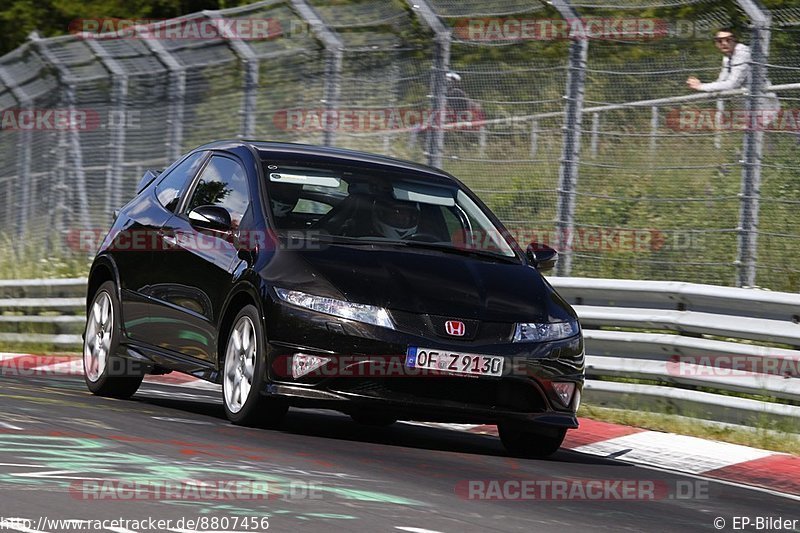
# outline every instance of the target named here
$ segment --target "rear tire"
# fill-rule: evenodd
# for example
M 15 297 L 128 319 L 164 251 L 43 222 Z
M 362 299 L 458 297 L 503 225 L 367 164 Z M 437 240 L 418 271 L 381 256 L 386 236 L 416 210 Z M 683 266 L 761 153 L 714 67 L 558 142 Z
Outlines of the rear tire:
M 233 424 L 247 426 L 274 426 L 280 423 L 288 410 L 288 404 L 280 399 L 264 397 L 261 393 L 266 383 L 266 345 L 261 320 L 255 306 L 247 305 L 239 311 L 233 322 L 227 337 L 223 370 L 223 397 L 226 416 Z
M 130 368 L 131 362 L 116 355 L 120 340 L 121 332 L 120 324 L 121 318 L 115 283 L 108 281 L 99 286 L 87 311 L 87 321 L 84 334 L 83 360 L 85 381 L 89 390 L 96 395 L 124 399 L 130 398 L 138 389 L 144 376 Z
M 539 432 L 504 423 L 498 424 L 498 430 L 501 441 L 508 452 L 513 456 L 525 458 L 545 458 L 558 451 L 566 435 L 566 429 L 556 428 L 543 429 Z

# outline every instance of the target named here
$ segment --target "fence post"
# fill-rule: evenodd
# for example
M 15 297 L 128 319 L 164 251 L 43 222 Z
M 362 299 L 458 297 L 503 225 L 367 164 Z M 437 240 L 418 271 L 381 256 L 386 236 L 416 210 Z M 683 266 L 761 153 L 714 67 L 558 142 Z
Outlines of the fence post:
M 749 118 L 743 144 L 741 199 L 738 234 L 737 277 L 736 287 L 754 286 L 756 282 L 757 244 L 761 178 L 761 171 L 764 135 L 763 127 L 754 119 L 763 107 L 758 104 L 763 101 L 767 79 L 767 62 L 770 38 L 771 14 L 755 0 L 737 0 L 738 4 L 742 7 L 753 22 L 753 29 L 751 41 L 751 56 L 749 89 L 745 108 Z
M 578 13 L 567 0 L 552 0 L 552 4 L 559 12 L 562 18 L 571 20 L 570 27 L 581 26 L 577 36 L 573 37 L 569 50 L 569 63 L 565 98 L 566 102 L 562 151 L 559 173 L 558 198 L 556 210 L 556 247 L 562 256 L 557 264 L 557 275 L 569 276 L 572 268 L 572 242 L 574 230 L 574 214 L 579 165 L 586 64 L 588 55 L 588 43 Z
M 530 158 L 535 159 L 538 149 L 538 138 L 539 134 L 538 125 L 538 120 L 535 118 L 531 120 L 530 141 Z
M 86 181 L 79 130 L 71 125 L 68 134 L 68 142 L 70 158 L 70 164 L 75 177 L 75 190 L 77 194 L 77 206 L 79 224 L 84 228 L 89 228 L 91 224 L 89 214 L 88 197 L 86 187 Z M 72 77 L 67 68 L 48 48 L 46 44 L 36 32 L 32 32 L 29 36 L 43 60 L 55 69 L 59 82 L 65 87 L 64 94 L 64 99 L 69 111 L 71 121 L 76 115 L 76 79 Z
M 169 128 L 167 143 L 167 157 L 169 163 L 181 156 L 183 141 L 184 106 L 186 91 L 186 70 L 163 45 L 160 40 L 144 36 L 141 40 L 165 67 L 169 73 L 169 80 L 167 85 L 169 108 L 167 120 Z M 137 31 L 141 31 L 141 27 L 136 26 Z
M 253 139 L 255 136 L 255 126 L 256 118 L 255 114 L 257 91 L 259 83 L 259 63 L 256 55 L 251 46 L 241 38 L 228 36 L 228 32 L 221 31 L 220 35 L 229 45 L 240 61 L 244 69 L 243 88 L 243 99 L 240 111 L 242 118 L 240 138 Z M 207 17 L 215 21 L 224 19 L 219 11 L 205 10 L 201 12 Z
M 322 20 L 310 4 L 305 0 L 291 0 L 292 5 L 298 14 L 307 22 L 314 33 L 322 42 L 325 48 L 325 60 L 323 98 L 327 116 L 336 115 L 338 109 L 341 84 L 344 45 L 337 33 L 329 28 Z M 335 130 L 325 126 L 323 142 L 326 146 L 334 146 L 336 139 Z
M 715 125 L 714 148 L 718 150 L 721 149 L 722 143 L 722 138 L 720 125 L 725 109 L 725 103 L 723 99 L 719 98 L 716 101 L 716 111 L 714 125 Z
M 597 156 L 598 146 L 598 141 L 600 122 L 600 113 L 592 113 L 592 125 L 590 146 L 592 158 L 594 158 Z
M 6 212 L 7 223 L 8 227 L 16 225 L 16 234 L 21 247 L 23 242 L 22 238 L 27 230 L 27 224 L 29 216 L 31 181 L 30 170 L 31 166 L 32 132 L 29 128 L 19 132 L 17 147 L 17 176 L 20 185 L 17 204 Z M 15 79 L 0 66 L 0 80 L 10 91 L 16 100 L 20 108 L 28 110 L 32 108 L 32 102 L 30 97 L 23 88 L 18 85 Z M 16 221 L 12 222 L 12 212 L 17 214 Z M 9 202 L 14 195 L 9 194 L 8 198 Z M 9 184 L 13 183 L 9 179 Z
M 446 75 L 450 68 L 451 44 L 451 32 L 439 18 L 427 0 L 406 0 L 412 10 L 434 34 L 433 64 L 431 78 L 432 115 L 433 119 L 428 129 L 426 144 L 428 155 L 428 165 L 438 168 L 442 166 L 444 143 L 444 129 L 447 107 L 447 84 Z
M 117 114 L 116 121 L 108 120 L 107 127 L 109 136 L 110 154 L 110 159 L 106 174 L 106 196 L 105 213 L 109 214 L 120 205 L 123 174 L 127 122 L 128 118 L 126 114 L 128 91 L 128 76 L 124 68 L 96 41 L 90 38 L 85 41 L 112 77 L 111 101 L 113 113 Z M 115 124 L 120 120 L 122 124 Z
M 659 127 L 659 110 L 658 106 L 651 106 L 651 130 L 650 143 L 651 161 L 654 156 L 657 150 L 657 139 Z

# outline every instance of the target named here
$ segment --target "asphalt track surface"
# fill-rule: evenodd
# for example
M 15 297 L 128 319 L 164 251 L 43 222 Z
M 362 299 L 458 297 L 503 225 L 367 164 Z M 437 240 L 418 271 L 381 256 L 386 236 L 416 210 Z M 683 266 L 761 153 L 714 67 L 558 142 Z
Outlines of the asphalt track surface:
M 350 531 L 390 532 L 533 531 L 756 531 L 757 517 L 773 519 L 762 531 L 777 531 L 774 519 L 800 519 L 800 502 L 768 492 L 684 475 L 628 465 L 617 460 L 561 450 L 548 460 L 524 460 L 508 457 L 496 437 L 403 423 L 384 428 L 362 427 L 339 413 L 292 409 L 281 429 L 241 428 L 226 422 L 219 393 L 146 382 L 132 400 L 123 401 L 91 396 L 79 376 L 13 377 L 0 377 L 0 531 L 264 531 Z M 540 481 L 538 492 L 520 494 L 518 480 Z M 170 483 L 189 488 L 167 497 L 156 491 Z M 547 499 L 559 482 L 568 483 L 570 494 Z M 613 482 L 622 480 L 636 487 L 631 494 L 614 488 Z M 602 484 L 603 501 L 581 495 Z M 198 479 L 213 487 L 202 494 L 190 489 Z M 734 530 L 736 517 L 749 517 L 751 526 Z M 236 482 L 238 493 L 216 491 L 227 482 Z M 44 520 L 85 520 L 67 525 Z M 173 520 L 159 526 L 149 519 Z M 248 492 L 241 487 L 261 488 Z

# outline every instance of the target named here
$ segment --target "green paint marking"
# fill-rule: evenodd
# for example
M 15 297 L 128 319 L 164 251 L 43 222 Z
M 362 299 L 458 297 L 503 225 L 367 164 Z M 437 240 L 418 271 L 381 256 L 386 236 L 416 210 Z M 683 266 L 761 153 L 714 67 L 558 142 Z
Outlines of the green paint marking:
M 107 476 L 114 479 L 139 481 L 144 483 L 178 479 L 208 479 L 212 477 L 228 480 L 242 480 L 287 486 L 300 480 L 234 466 L 183 463 L 173 464 L 164 464 L 164 459 L 142 454 L 109 451 L 110 447 L 120 444 L 102 439 L 48 436 L 0 434 L 0 452 L 15 452 L 27 462 L 40 462 L 44 467 L 71 472 L 63 475 L 92 477 Z M 344 488 L 323 485 L 318 489 L 329 494 L 348 500 L 404 505 L 426 506 L 426 503 L 381 492 Z M 71 481 L 58 475 L 24 478 L 3 473 L 0 477 L 0 482 L 6 483 L 34 485 L 51 484 L 68 485 Z M 251 514 L 253 510 L 205 501 L 164 501 L 173 505 L 198 505 L 218 512 L 223 511 L 240 514 Z M 305 516 L 315 518 L 354 519 L 358 518 L 349 515 L 310 513 Z
M 125 328 L 135 327 L 136 326 L 149 324 L 162 323 L 186 323 L 186 322 L 170 318 L 160 317 L 144 317 L 141 318 L 124 322 Z
M 188 340 L 193 340 L 202 344 L 207 347 L 210 341 L 204 336 L 195 332 L 186 330 L 181 330 L 178 335 L 178 338 Z
M 388 503 L 399 505 L 413 505 L 422 506 L 426 505 L 425 503 L 397 496 L 379 492 L 369 491 L 354 489 L 348 489 L 336 487 L 321 487 L 320 490 L 332 493 L 347 499 L 361 501 Z
M 23 435 L 2 434 L 0 437 L 0 451 L 15 451 L 24 450 L 29 452 L 46 454 L 48 450 L 52 450 L 73 451 L 77 449 L 92 449 L 105 448 L 104 444 L 95 439 L 64 437 Z

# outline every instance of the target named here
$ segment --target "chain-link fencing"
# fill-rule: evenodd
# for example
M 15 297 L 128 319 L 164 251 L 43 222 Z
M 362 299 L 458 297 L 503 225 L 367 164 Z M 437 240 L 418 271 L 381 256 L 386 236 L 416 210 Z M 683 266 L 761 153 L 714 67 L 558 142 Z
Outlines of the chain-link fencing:
M 130 198 L 144 170 L 162 168 L 193 147 L 222 137 L 290 141 L 360 149 L 433 164 L 461 178 L 496 212 L 523 246 L 532 240 L 553 245 L 563 254 L 558 274 L 620 278 L 669 279 L 800 291 L 800 232 L 792 214 L 800 201 L 797 146 L 800 141 L 799 11 L 780 2 L 643 0 L 454 0 L 267 0 L 253 5 L 137 26 L 107 19 L 77 21 L 70 36 L 32 40 L 0 60 L 0 128 L 2 231 L 7 243 L 47 256 L 84 253 L 79 229 L 108 227 L 112 211 Z M 750 45 L 747 62 L 722 66 L 723 55 L 713 41 L 716 28 L 738 27 L 740 41 Z M 712 82 L 726 69 L 744 76 L 730 91 L 696 91 L 687 86 L 689 76 Z

